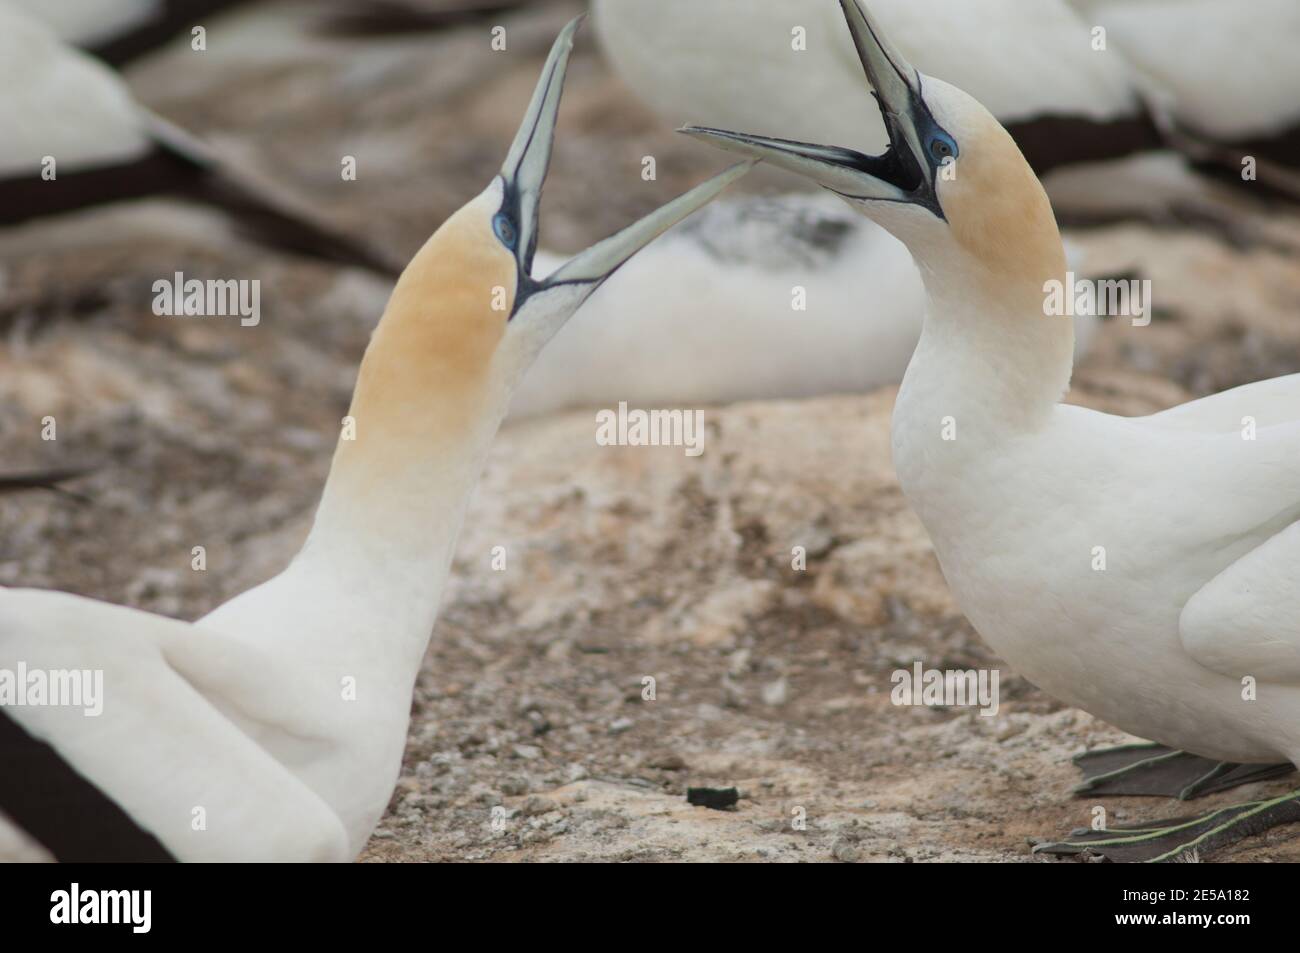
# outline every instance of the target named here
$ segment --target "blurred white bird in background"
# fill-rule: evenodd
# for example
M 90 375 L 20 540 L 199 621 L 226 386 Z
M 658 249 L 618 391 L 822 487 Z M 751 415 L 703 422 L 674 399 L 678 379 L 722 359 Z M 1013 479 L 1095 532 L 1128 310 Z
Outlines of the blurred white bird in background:
M 617 274 L 543 356 L 517 394 L 512 416 L 617 402 L 692 404 L 862 391 L 899 381 L 920 327 L 923 302 L 919 275 L 894 240 L 827 201 L 804 194 L 778 199 L 734 199 L 713 207 L 685 232 L 672 235 Z M 1219 0 L 1169 0 L 1119 5 L 1097 0 L 884 0 L 880 15 L 924 66 L 931 57 L 992 105 L 1051 188 L 1059 212 L 1082 223 L 1131 216 L 1160 219 L 1208 198 L 1207 185 L 1170 146 L 1171 135 L 1202 148 L 1205 165 L 1223 171 L 1227 143 L 1270 139 L 1285 143 L 1299 107 L 1284 97 L 1285 83 L 1258 83 L 1258 71 L 1300 70 L 1282 54 L 1300 5 L 1267 0 L 1247 20 Z M 778 126 L 794 135 L 876 149 L 884 142 L 883 125 L 860 104 L 865 83 L 836 21 L 835 5 L 821 0 L 661 0 L 594 0 L 595 26 L 607 59 L 635 91 L 674 125 L 689 120 L 759 131 Z M 23 133 L 0 150 L 0 224 L 106 201 L 167 192 L 226 208 L 261 240 L 338 261 L 360 262 L 390 273 L 389 257 L 358 238 L 316 224 L 312 210 L 232 169 L 191 137 L 136 106 L 120 79 L 70 49 L 56 48 L 44 83 L 18 77 L 0 103 Z M 510 0 L 342 0 L 324 7 L 323 19 L 345 30 L 406 32 L 455 25 L 454 16 L 494 15 L 513 5 Z M 117 5 L 92 0 L 13 0 L 61 25 L 67 37 L 155 35 L 160 10 L 187 6 L 146 0 Z M 75 163 L 57 192 L 31 175 L 51 141 Z M 1208 71 L 1228 30 L 1249 34 L 1247 68 Z M 1205 47 L 1197 59 L 1166 53 L 1162 37 L 1180 21 L 1174 10 L 1196 15 L 1185 31 Z M 1092 20 L 1107 24 L 1107 50 L 1092 47 Z M 1086 353 L 1095 322 L 1078 320 L 1079 355 Z M 806 30 L 806 49 L 796 51 L 796 27 Z M 1172 110 L 1156 122 L 1152 100 Z M 869 314 L 853 306 L 864 299 L 873 303 Z M 1223 29 L 1205 27 L 1217 12 Z
M 156 196 L 172 196 L 218 209 L 258 242 L 331 262 L 360 266 L 393 277 L 401 271 L 401 262 L 362 239 L 330 228 L 309 208 L 235 166 L 217 152 L 136 102 L 121 77 L 103 63 L 61 42 L 48 28 L 0 0 L 0 145 L 0 227 L 110 203 Z
M 252 4 L 256 0 L 10 0 L 19 10 L 47 25 L 64 42 L 80 48 L 115 67 L 121 67 L 228 10 Z M 355 35 L 442 29 L 485 20 L 524 5 L 528 0 L 335 0 L 320 0 L 312 5 L 312 19 L 324 29 Z
M 1290 0 L 1263 0 L 1247 5 L 1224 0 L 879 0 L 875 14 L 901 51 L 919 66 L 973 93 L 1007 128 L 1052 196 L 1058 215 L 1092 218 L 1152 214 L 1198 193 L 1183 160 L 1169 151 L 1185 144 L 1249 148 L 1269 162 L 1300 163 L 1300 56 L 1300 5 Z M 666 120 L 774 133 L 806 141 L 835 141 L 871 155 L 882 151 L 888 140 L 881 120 L 862 108 L 865 83 L 839 21 L 838 5 L 820 0 L 664 0 L 650 5 L 632 0 L 593 0 L 595 28 L 607 58 L 629 87 Z M 1290 190 L 1295 179 L 1278 174 L 1278 185 Z M 1240 181 L 1240 163 L 1221 155 Z
M 63 42 L 82 49 L 112 66 L 120 66 L 168 41 L 179 32 L 187 32 L 210 16 L 248 0 L 9 0 L 13 5 L 31 18 L 44 24 Z

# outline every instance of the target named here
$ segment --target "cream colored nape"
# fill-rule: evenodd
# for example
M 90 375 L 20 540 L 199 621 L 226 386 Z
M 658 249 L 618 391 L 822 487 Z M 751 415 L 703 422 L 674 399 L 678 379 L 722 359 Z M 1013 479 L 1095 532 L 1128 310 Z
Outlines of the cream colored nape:
M 448 430 L 468 427 L 481 417 L 482 404 L 494 393 L 494 359 L 505 336 L 517 293 L 518 270 L 514 257 L 493 232 L 491 222 L 501 203 L 502 188 L 499 181 L 448 219 L 418 251 L 400 277 L 363 360 L 349 414 L 358 421 L 358 438 L 340 443 L 339 458 L 370 455 L 376 445 L 405 438 L 427 440 L 429 426 Z
M 439 389 L 466 383 L 484 374 L 505 332 L 516 299 L 518 274 L 515 258 L 494 234 L 491 223 L 503 200 L 500 181 L 452 215 L 425 243 L 401 274 L 378 327 L 371 347 L 387 357 L 449 375 L 438 383 Z M 362 378 L 376 370 L 363 364 Z
M 940 174 L 936 189 L 957 243 L 1003 280 L 1021 275 L 1041 294 L 1042 281 L 1065 274 L 1065 253 L 1049 197 L 1010 134 L 982 105 L 958 88 L 928 77 L 922 86 L 939 122 L 956 137 L 962 154 L 956 161 L 951 181 Z
M 1040 317 L 1044 281 L 1064 278 L 1067 260 L 1050 199 L 1011 136 L 987 109 L 969 94 L 937 78 L 921 75 L 921 93 L 936 122 L 957 142 L 959 155 L 949 166 L 938 169 L 935 186 L 944 219 L 909 204 L 893 209 L 880 202 L 865 203 L 863 211 L 886 226 L 905 242 L 923 269 L 942 274 L 962 261 L 976 265 L 966 277 L 978 281 L 1006 301 L 1012 296 L 1025 305 L 1039 304 L 1032 312 Z

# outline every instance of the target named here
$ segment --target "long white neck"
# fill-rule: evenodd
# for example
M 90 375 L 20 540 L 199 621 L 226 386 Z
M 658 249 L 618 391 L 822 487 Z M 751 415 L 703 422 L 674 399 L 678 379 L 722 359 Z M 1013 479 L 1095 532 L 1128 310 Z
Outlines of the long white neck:
M 1074 328 L 1070 317 L 1045 315 L 1043 282 L 1055 277 L 1054 268 L 1012 277 L 991 275 L 975 262 L 958 260 L 937 268 L 921 267 L 927 294 L 927 309 L 921 338 L 905 377 L 899 401 L 902 425 L 926 425 L 928 416 L 947 417 L 980 429 L 1019 430 L 1039 427 L 1068 388 L 1072 372 Z
M 353 398 L 307 544 L 283 574 L 217 610 L 213 619 L 230 631 L 286 654 L 344 662 L 402 679 L 414 678 L 433 626 L 471 494 L 508 404 L 514 349 L 502 347 L 508 312 L 494 306 L 496 286 L 514 294 L 515 259 L 493 237 L 487 212 L 472 202 L 429 239 L 400 279 L 362 361 Z
M 353 609 L 356 618 L 373 618 L 385 630 L 372 633 L 375 640 L 383 639 L 383 653 L 417 667 L 434 624 L 467 508 L 501 418 L 493 414 L 455 433 L 454 439 L 437 439 L 427 433 L 383 433 L 368 441 L 358 433 L 355 449 L 341 442 L 310 534 L 291 570 L 313 581 L 305 590 L 332 594 L 330 600 Z M 357 464 L 356 457 L 366 455 L 365 464 Z M 428 408 L 434 416 L 447 412 Z M 359 430 L 368 424 L 358 419 Z
M 903 381 L 893 418 L 893 460 L 903 491 L 926 526 L 943 560 L 944 542 L 969 523 L 981 504 L 970 496 L 969 484 L 1002 458 L 1009 442 L 1047 426 L 1070 382 L 1075 334 L 1071 318 L 1044 314 L 1045 282 L 1065 279 L 1065 256 L 1054 221 L 1044 212 L 1031 230 L 1000 229 L 1003 247 L 971 243 L 926 248 L 917 257 L 927 292 L 927 310 L 922 335 Z

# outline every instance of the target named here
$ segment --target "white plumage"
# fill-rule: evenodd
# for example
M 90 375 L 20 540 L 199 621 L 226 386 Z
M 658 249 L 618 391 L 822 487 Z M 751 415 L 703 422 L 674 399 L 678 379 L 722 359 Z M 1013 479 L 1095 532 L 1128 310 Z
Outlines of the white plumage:
M 815 142 L 832 142 L 873 155 L 888 143 L 880 116 L 863 96 L 866 83 L 836 5 L 818 0 L 665 0 L 651 5 L 632 0 L 594 0 L 594 23 L 607 58 L 631 88 L 669 122 L 716 126 Z M 975 85 L 974 94 L 1006 123 L 1048 115 L 1076 115 L 1101 121 L 1136 115 L 1141 106 L 1131 72 L 1121 58 L 1096 55 L 1088 45 L 1088 30 L 1063 0 L 885 0 L 876 12 L 899 46 L 915 58 L 919 68 Z M 806 49 L 795 50 L 796 41 L 806 41 Z
M 610 407 L 622 400 L 644 407 L 714 404 L 740 400 L 861 391 L 898 380 L 915 343 L 923 307 L 922 287 L 905 247 L 831 197 L 804 196 L 775 200 L 732 200 L 716 203 L 621 269 L 552 343 L 523 381 L 511 409 L 514 416 L 536 415 L 576 406 Z
M 1189 144 L 1156 128 L 1177 124 L 1183 132 L 1228 146 L 1279 142 L 1272 160 L 1295 166 L 1293 139 L 1300 125 L 1300 107 L 1293 92 L 1300 87 L 1300 7 L 1289 0 L 1265 0 L 1248 8 L 1227 0 L 878 0 L 875 15 L 898 47 L 919 69 L 969 91 L 1012 131 L 1061 211 L 1090 217 L 1124 211 L 1104 194 L 1130 172 L 1127 164 L 1107 165 L 1078 189 L 1078 168 Z M 862 94 L 866 86 L 834 4 L 812 0 L 666 0 L 652 5 L 629 0 L 594 0 L 597 29 L 608 59 L 632 89 L 669 122 L 698 124 L 815 142 L 830 142 L 875 155 L 887 144 L 880 118 Z M 1170 165 L 1158 186 L 1164 206 L 1199 195 L 1176 165 Z M 1130 211 L 1145 214 L 1153 207 L 1149 196 Z M 1145 165 L 1141 188 L 1150 189 L 1152 166 Z M 1218 155 L 1215 161 L 1234 167 L 1234 156 Z M 1058 189 L 1058 182 L 1073 165 L 1075 174 Z
M 1148 87 L 1184 126 L 1225 143 L 1270 138 L 1300 126 L 1300 56 L 1296 56 L 1300 35 L 1300 5 L 1290 0 L 1256 0 L 1246 5 L 1229 0 L 1069 0 L 1086 24 L 1105 25 L 1109 41 L 1144 78 Z
M 122 78 L 95 58 L 62 43 L 48 27 L 13 7 L 9 0 L 0 0 L 0 130 L 0 226 L 136 198 L 167 195 L 214 207 L 235 218 L 247 233 L 268 244 L 333 262 L 357 265 L 395 277 L 401 264 L 365 238 L 333 229 L 313 208 L 225 160 L 215 150 L 135 102 Z
M 8 0 L 16 7 L 32 18 L 46 24 L 58 38 L 67 43 L 80 47 L 91 47 L 116 38 L 160 15 L 163 10 L 165 0 Z
M 125 84 L 112 70 L 92 58 L 65 47 L 50 30 L 0 2 L 0 128 L 5 131 L 0 143 L 0 177 L 39 174 L 46 155 L 56 159 L 56 170 L 72 171 L 127 162 L 141 158 L 153 147 L 147 125 Z

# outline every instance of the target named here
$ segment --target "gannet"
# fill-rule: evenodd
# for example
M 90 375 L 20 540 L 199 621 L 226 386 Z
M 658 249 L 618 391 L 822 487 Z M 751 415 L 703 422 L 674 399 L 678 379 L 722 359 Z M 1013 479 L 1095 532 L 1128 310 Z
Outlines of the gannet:
M 1058 214 L 1082 224 L 1134 216 L 1162 221 L 1183 204 L 1211 205 L 1212 197 L 1177 150 L 1191 142 L 1167 135 L 1170 123 L 1240 142 L 1297 130 L 1300 108 L 1293 93 L 1300 79 L 1294 48 L 1300 7 L 1290 0 L 1265 0 L 1247 16 L 1230 0 L 878 0 L 874 12 L 901 51 L 923 71 L 934 68 L 981 101 L 1012 134 L 1053 198 Z M 833 141 L 870 155 L 888 144 L 883 123 L 860 115 L 861 73 L 830 5 L 819 0 L 658 0 L 593 0 L 595 29 L 609 61 L 627 84 L 667 121 L 766 132 L 805 141 Z M 1295 139 L 1277 142 L 1295 164 Z M 1242 185 L 1239 163 L 1231 172 Z
M 369 345 L 312 530 L 300 553 L 282 573 L 190 624 L 64 593 L 0 588 L 0 691 L 4 671 L 102 671 L 102 713 L 88 718 L 80 708 L 11 705 L 0 708 L 0 760 L 28 768 L 0 771 L 0 811 L 57 857 L 228 860 L 342 860 L 356 856 L 385 808 L 399 774 L 415 677 L 423 657 L 467 503 L 516 382 L 543 345 L 615 268 L 749 170 L 737 165 L 540 278 L 532 276 L 540 203 L 569 56 L 580 18 L 567 25 L 554 46 L 506 161 L 487 189 L 444 223 L 405 269 Z
M 881 229 L 853 214 L 830 196 L 721 199 L 645 251 L 612 278 L 551 343 L 522 381 L 511 406 L 511 417 L 542 415 L 573 407 L 612 407 L 622 400 L 639 407 L 686 406 L 857 392 L 899 381 L 919 334 L 924 298 L 920 280 L 905 248 Z
M 1060 403 L 1072 374 L 1072 324 L 1045 312 L 1050 283 L 1063 280 L 1066 259 L 1048 197 L 1007 131 L 970 94 L 915 69 L 856 0 L 840 0 L 856 47 L 891 137 L 883 155 L 693 126 L 685 132 L 722 148 L 791 170 L 840 195 L 907 245 L 923 274 L 928 304 L 922 336 L 902 384 L 893 419 L 893 453 L 900 484 L 931 538 L 945 577 L 964 612 L 999 655 L 1047 692 L 1131 733 L 1218 765 L 1217 774 L 1300 761 L 1300 374 L 1252 384 L 1144 418 L 1122 418 Z M 1299 791 L 1191 818 L 1075 835 L 1040 849 L 1053 853 L 1093 851 L 1113 859 L 1167 860 L 1214 848 L 1300 817 Z M 1127 753 L 1147 780 L 1153 767 L 1150 753 Z M 1163 794 L 1186 794 L 1183 771 Z
M 259 241 L 333 262 L 357 265 L 394 277 L 402 267 L 386 253 L 353 236 L 343 235 L 316 220 L 311 211 L 234 167 L 210 147 L 136 103 L 122 79 L 102 63 L 62 43 L 47 28 L 0 0 L 0 151 L 0 227 L 101 204 L 150 196 L 170 195 L 203 203 L 233 217 Z

